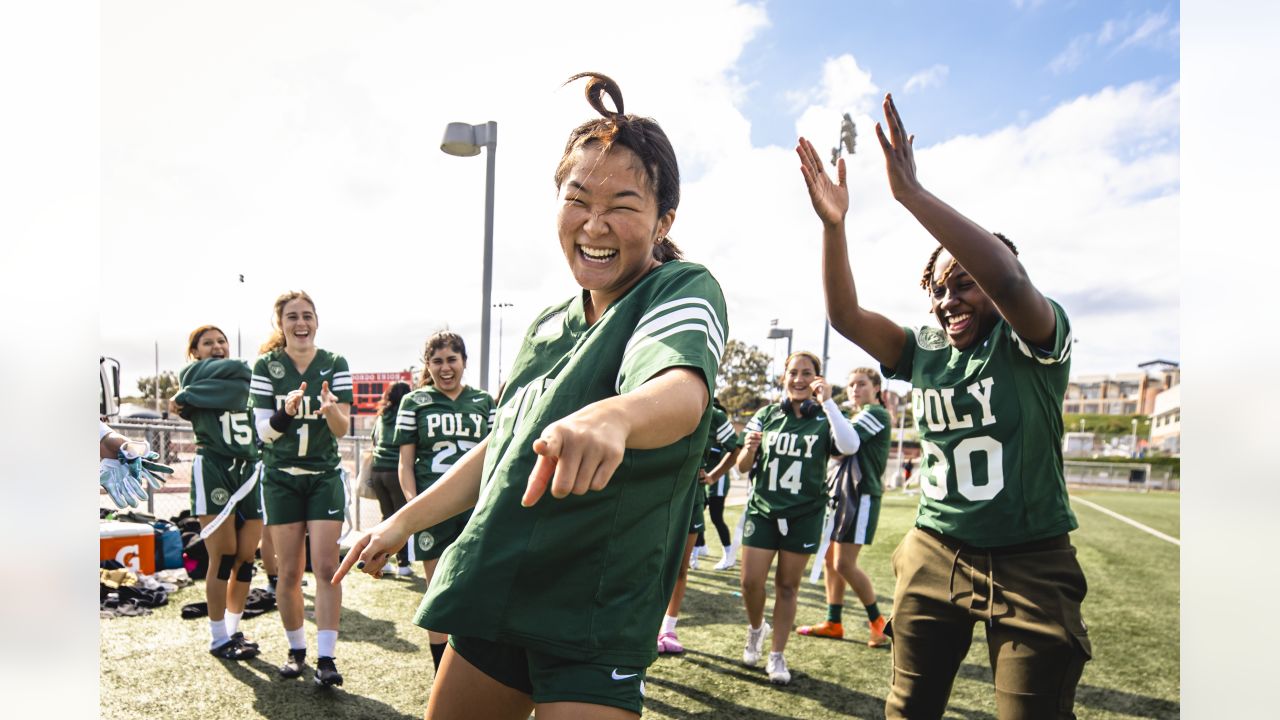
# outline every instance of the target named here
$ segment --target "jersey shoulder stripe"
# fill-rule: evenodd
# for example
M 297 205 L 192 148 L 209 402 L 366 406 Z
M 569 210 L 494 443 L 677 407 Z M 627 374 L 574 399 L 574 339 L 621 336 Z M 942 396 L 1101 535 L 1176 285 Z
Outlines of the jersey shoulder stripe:
M 878 433 L 884 429 L 885 425 L 869 411 L 861 411 L 853 420 L 854 424 L 862 426 L 868 432 L 873 435 Z

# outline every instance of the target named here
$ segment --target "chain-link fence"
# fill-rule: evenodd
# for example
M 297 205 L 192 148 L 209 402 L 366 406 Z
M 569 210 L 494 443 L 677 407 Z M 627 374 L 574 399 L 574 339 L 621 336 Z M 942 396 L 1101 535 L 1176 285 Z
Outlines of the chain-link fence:
M 175 470 L 160 490 L 148 490 L 146 506 L 138 508 L 158 518 L 168 519 L 191 507 L 190 494 L 192 462 L 196 452 L 195 438 L 190 423 L 167 421 L 110 423 L 112 429 L 132 440 L 143 440 L 160 456 L 159 462 L 172 466 Z M 381 520 L 380 509 L 376 500 L 361 497 L 357 485 L 359 458 L 370 447 L 371 439 L 366 436 L 345 436 L 338 441 L 341 465 L 346 472 L 349 522 L 356 529 L 368 528 Z M 100 507 L 115 510 L 115 506 L 105 491 L 100 491 Z

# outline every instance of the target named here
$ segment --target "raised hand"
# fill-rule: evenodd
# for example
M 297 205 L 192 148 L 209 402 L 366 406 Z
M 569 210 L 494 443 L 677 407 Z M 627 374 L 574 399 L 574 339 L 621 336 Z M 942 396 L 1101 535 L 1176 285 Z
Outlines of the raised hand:
M 906 198 L 921 191 L 922 187 L 917 177 L 913 151 L 914 136 L 906 133 L 903 123 L 890 94 L 886 94 L 883 106 L 888 133 L 888 137 L 879 122 L 875 126 L 876 134 L 886 158 L 886 168 L 891 191 L 895 199 L 902 201 Z
M 845 160 L 840 158 L 837 165 L 838 184 L 833 184 L 827 175 L 821 159 L 813 145 L 801 136 L 796 149 L 801 161 L 801 170 L 815 211 L 824 224 L 834 226 L 842 223 L 849 208 L 849 198 Z
M 305 395 L 307 387 L 307 383 L 304 380 L 297 389 L 288 393 L 285 400 L 284 409 L 287 414 L 292 417 L 296 417 L 300 411 L 300 406 Z
M 746 434 L 744 440 L 744 452 L 749 453 L 755 451 L 760 445 L 762 437 L 762 433 L 759 431 L 751 431 Z
M 324 380 L 320 393 L 320 405 L 317 412 L 322 416 L 327 416 L 327 411 L 331 408 L 337 406 L 339 401 L 336 395 L 330 391 L 328 382 Z
M 831 394 L 831 389 L 829 384 L 823 376 L 819 376 L 811 383 L 810 388 L 813 394 L 814 400 L 819 403 L 823 403 Z

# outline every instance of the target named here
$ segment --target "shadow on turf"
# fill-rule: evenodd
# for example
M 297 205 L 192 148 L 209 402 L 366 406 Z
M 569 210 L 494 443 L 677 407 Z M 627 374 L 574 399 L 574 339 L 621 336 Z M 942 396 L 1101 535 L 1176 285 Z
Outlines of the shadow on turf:
M 694 650 L 687 650 L 682 656 L 683 660 L 706 670 L 757 687 L 762 691 L 800 696 L 819 703 L 839 717 L 880 718 L 884 716 L 884 699 L 817 678 L 797 668 L 792 668 L 793 682 L 786 686 L 772 686 L 761 669 L 750 669 L 731 659 Z M 647 684 L 666 688 L 710 708 L 711 711 L 694 713 L 647 698 L 646 706 L 677 718 L 710 717 L 727 717 L 760 720 L 791 717 L 764 710 L 745 707 L 734 703 L 732 697 L 718 697 L 699 688 L 650 675 L 646 679 Z
M 291 720 L 301 717 L 354 718 L 376 718 L 394 720 L 417 720 L 418 716 L 403 713 L 380 701 L 347 693 L 340 688 L 320 688 L 313 683 L 314 659 L 310 658 L 301 678 L 283 679 L 277 675 L 276 666 L 260 657 L 247 661 L 226 663 L 222 665 L 230 676 L 247 686 L 254 694 L 253 708 L 261 717 Z
M 1113 689 L 1084 684 L 1077 686 L 1075 701 L 1076 707 L 1083 706 L 1129 716 L 1157 718 L 1176 717 L 1180 714 L 1180 703 Z M 970 680 L 993 685 L 993 673 L 989 666 L 966 663 L 961 665 L 957 676 Z

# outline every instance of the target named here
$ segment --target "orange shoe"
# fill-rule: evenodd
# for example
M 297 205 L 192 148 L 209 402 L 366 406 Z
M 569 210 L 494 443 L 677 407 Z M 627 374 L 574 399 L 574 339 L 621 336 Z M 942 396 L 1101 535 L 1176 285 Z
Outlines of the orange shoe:
M 869 647 L 882 647 L 890 644 L 890 639 L 884 632 L 886 624 L 886 619 L 882 616 L 873 621 L 869 621 L 870 637 L 867 643 Z
M 797 629 L 797 632 L 802 635 L 810 635 L 835 639 L 843 639 L 843 629 L 842 624 L 828 621 L 824 621 L 816 625 L 810 626 L 803 626 Z

